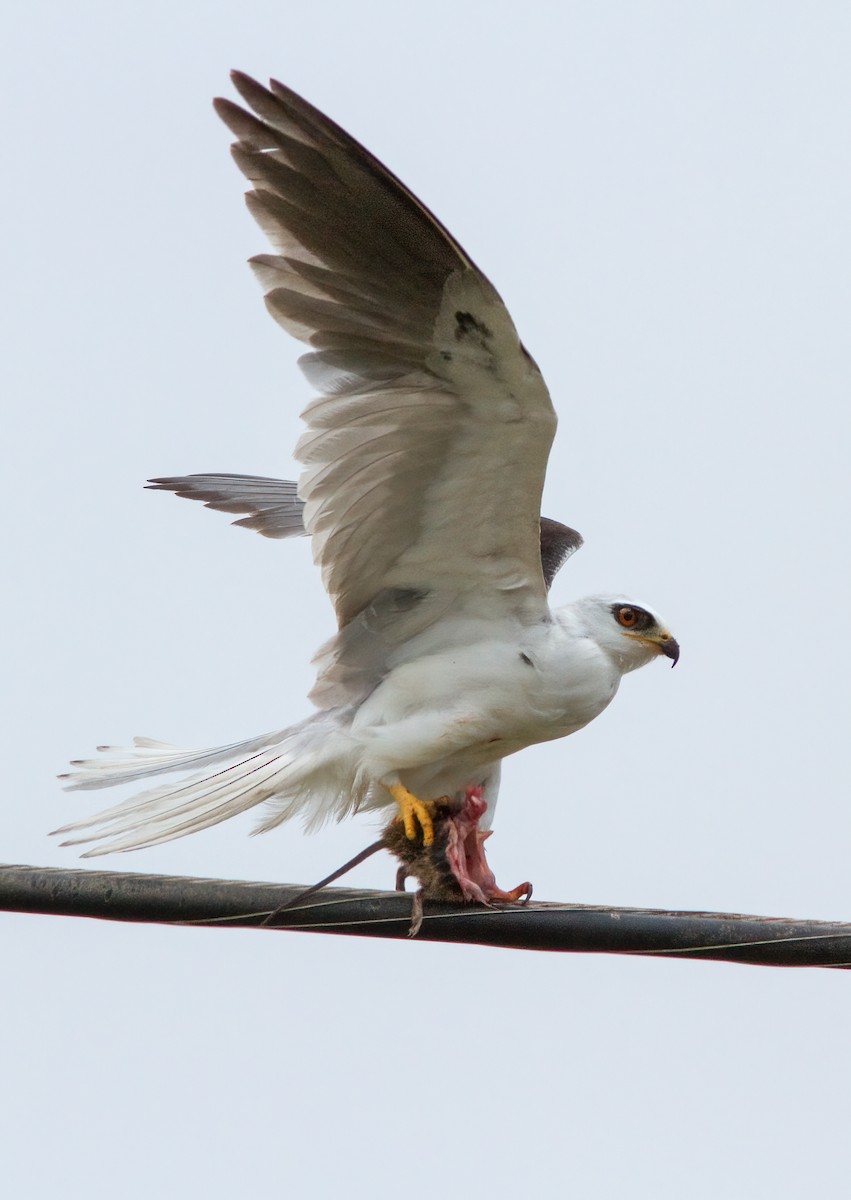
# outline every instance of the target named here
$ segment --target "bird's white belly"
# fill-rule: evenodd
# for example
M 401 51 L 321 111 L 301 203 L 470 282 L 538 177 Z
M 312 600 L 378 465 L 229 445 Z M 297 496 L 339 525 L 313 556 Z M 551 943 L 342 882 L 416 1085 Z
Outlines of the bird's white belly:
M 475 771 L 529 745 L 571 734 L 589 722 L 606 707 L 616 692 L 621 673 L 591 640 L 565 637 L 559 627 L 550 625 L 522 631 L 511 640 L 486 640 L 428 655 L 394 668 L 372 695 L 362 705 L 351 727 L 351 737 L 361 745 L 363 772 L 374 781 L 400 777 L 410 780 L 433 779 L 440 792 L 453 792 L 471 782 Z

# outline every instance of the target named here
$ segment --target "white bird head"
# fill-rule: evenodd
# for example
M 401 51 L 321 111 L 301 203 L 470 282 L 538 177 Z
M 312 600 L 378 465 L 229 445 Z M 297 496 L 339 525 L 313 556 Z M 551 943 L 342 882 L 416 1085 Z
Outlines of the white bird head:
M 568 606 L 586 634 L 615 659 L 623 672 L 634 670 L 662 655 L 672 660 L 672 665 L 676 665 L 680 652 L 678 643 L 668 629 L 665 621 L 651 609 L 620 595 L 598 595 L 584 598 Z

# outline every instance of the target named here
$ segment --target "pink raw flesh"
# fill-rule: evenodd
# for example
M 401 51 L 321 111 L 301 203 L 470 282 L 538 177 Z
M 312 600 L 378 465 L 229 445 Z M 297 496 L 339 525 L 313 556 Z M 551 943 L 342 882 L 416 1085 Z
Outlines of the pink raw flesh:
M 466 789 L 465 799 L 458 813 L 446 818 L 446 858 L 452 872 L 466 900 L 487 904 L 496 900 L 509 901 L 529 900 L 533 891 L 530 883 L 523 883 L 510 892 L 505 892 L 497 886 L 495 878 L 487 863 L 484 850 L 484 843 L 491 834 L 479 829 L 479 821 L 487 810 L 482 788 L 478 786 Z

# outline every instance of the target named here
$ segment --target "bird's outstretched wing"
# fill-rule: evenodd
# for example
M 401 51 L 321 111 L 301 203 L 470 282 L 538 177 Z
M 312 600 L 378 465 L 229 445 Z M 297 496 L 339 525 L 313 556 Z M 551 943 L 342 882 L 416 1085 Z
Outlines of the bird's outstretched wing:
M 303 517 L 304 504 L 298 496 L 296 482 L 265 477 L 225 473 L 206 473 L 184 476 L 160 477 L 149 480 L 147 486 L 151 490 L 169 491 L 180 497 L 201 501 L 209 509 L 234 514 L 247 514 L 232 524 L 257 531 L 268 538 L 279 539 L 306 535 Z M 541 564 L 547 591 L 551 587 L 555 576 L 567 560 L 584 543 L 581 535 L 575 530 L 550 518 L 540 517 L 540 542 Z
M 540 371 L 524 349 L 498 293 L 434 216 L 360 144 L 292 91 L 273 81 L 267 89 L 237 72 L 233 82 L 254 115 L 226 100 L 216 100 L 216 110 L 238 138 L 232 154 L 253 187 L 247 204 L 278 253 L 252 259 L 272 315 L 289 332 L 312 347 L 299 364 L 321 394 L 303 413 L 308 428 L 296 451 L 303 468 L 297 491 L 305 503 L 304 520 L 342 629 L 385 593 L 453 595 L 452 609 L 474 608 L 478 616 L 536 621 L 548 610 L 539 544 L 540 498 L 556 418 Z

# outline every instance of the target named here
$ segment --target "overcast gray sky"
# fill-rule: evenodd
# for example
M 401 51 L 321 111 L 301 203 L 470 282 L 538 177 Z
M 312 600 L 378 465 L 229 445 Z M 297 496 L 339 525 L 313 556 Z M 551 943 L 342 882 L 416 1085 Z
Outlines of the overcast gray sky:
M 547 378 L 560 416 L 544 511 L 582 530 L 587 544 L 557 580 L 555 600 L 621 588 L 664 613 L 683 648 L 675 673 L 657 664 L 627 679 L 612 710 L 574 739 L 523 752 L 506 769 L 490 856 L 503 884 L 531 878 L 541 899 L 851 919 L 848 711 L 851 600 L 848 561 L 851 11 L 846 3 L 585 3 L 38 3 L 5 12 L 3 48 L 2 332 L 5 674 L 3 857 L 9 861 L 77 866 L 45 833 L 102 806 L 103 796 L 65 795 L 52 778 L 70 758 L 141 733 L 187 745 L 214 745 L 280 727 L 308 712 L 309 658 L 333 624 L 306 545 L 276 544 L 228 526 L 227 518 L 140 487 L 147 476 L 218 469 L 291 477 L 299 411 L 311 393 L 294 365 L 299 349 L 268 317 L 244 259 L 267 248 L 241 204 L 243 188 L 209 98 L 229 91 L 228 68 L 284 79 L 368 145 L 437 213 L 496 284 Z M 844 973 L 774 971 L 714 964 L 536 955 L 470 948 L 3 917 L 2 1175 L 30 1195 L 397 1197 L 526 1195 L 700 1200 L 847 1196 L 851 980 Z M 310 882 L 373 839 L 375 827 L 363 818 L 306 839 L 296 827 L 250 840 L 251 817 L 170 845 L 97 863 L 118 869 Z M 352 880 L 390 887 L 392 864 L 375 857 Z

